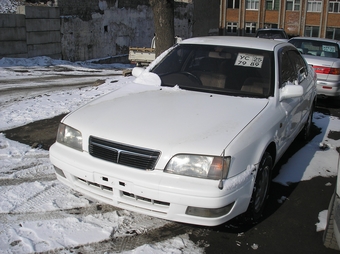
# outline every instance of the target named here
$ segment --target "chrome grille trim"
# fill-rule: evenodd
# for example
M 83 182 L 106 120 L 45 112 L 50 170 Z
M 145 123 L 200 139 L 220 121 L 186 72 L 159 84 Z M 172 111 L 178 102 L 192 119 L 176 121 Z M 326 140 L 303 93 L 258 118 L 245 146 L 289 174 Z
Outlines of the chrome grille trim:
M 97 158 L 102 159 L 114 163 L 145 170 L 153 170 L 160 155 L 159 151 L 152 150 L 150 149 L 137 147 L 106 140 L 90 136 L 89 141 L 89 154 Z

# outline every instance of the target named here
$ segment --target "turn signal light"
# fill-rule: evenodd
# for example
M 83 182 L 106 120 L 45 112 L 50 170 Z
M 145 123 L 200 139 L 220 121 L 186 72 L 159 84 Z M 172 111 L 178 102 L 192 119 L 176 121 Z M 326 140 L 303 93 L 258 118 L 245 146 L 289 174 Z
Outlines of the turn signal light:
M 316 73 L 325 74 L 340 75 L 340 68 L 335 68 L 320 66 L 316 66 L 314 65 L 313 67 Z

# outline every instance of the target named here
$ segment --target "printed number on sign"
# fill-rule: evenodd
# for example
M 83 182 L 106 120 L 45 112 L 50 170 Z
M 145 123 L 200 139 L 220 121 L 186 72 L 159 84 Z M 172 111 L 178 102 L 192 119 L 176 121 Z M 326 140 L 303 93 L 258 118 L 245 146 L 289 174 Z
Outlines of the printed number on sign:
M 244 66 L 248 67 L 261 68 L 262 66 L 263 60 L 263 56 L 259 55 L 255 55 L 239 53 L 235 62 L 235 65 L 238 66 Z

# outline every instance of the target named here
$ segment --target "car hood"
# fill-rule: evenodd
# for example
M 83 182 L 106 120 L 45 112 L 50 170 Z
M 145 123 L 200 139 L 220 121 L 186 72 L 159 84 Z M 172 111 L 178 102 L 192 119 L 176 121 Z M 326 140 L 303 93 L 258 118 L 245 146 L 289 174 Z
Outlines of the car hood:
M 189 91 L 176 88 L 151 87 L 136 85 L 126 87 L 102 97 L 84 106 L 64 119 L 65 123 L 77 129 L 83 134 L 85 147 L 86 149 L 89 135 L 94 136 L 108 140 L 161 151 L 164 162 L 176 153 L 184 153 L 220 155 L 223 150 L 268 103 L 268 99 L 248 98 Z

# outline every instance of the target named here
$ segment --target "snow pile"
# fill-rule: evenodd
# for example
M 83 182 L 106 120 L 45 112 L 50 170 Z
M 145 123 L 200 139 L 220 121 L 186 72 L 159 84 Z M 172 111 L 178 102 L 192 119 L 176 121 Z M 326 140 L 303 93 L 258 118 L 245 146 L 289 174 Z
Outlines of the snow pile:
M 15 0 L 1 0 L 0 3 L 0 14 L 3 13 L 16 13 L 17 9 L 17 7 L 20 5 L 19 1 Z

